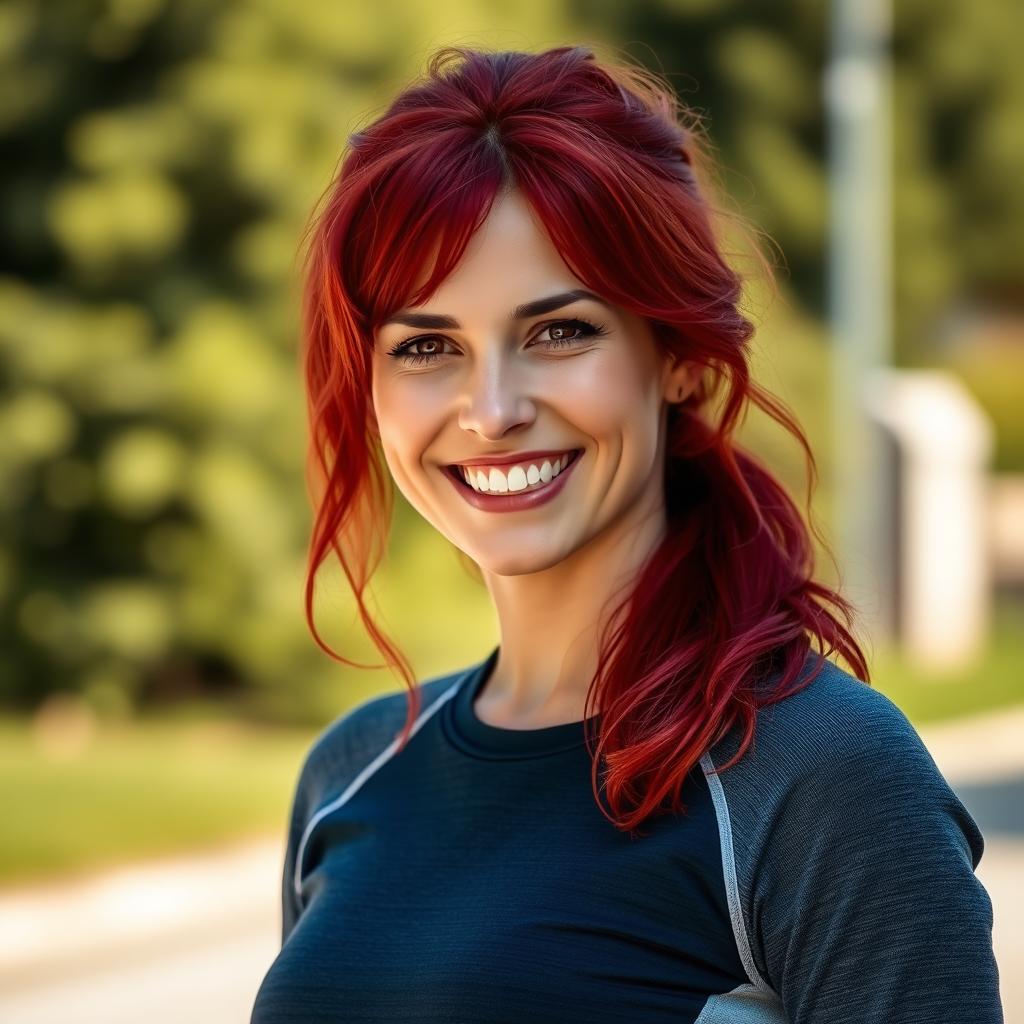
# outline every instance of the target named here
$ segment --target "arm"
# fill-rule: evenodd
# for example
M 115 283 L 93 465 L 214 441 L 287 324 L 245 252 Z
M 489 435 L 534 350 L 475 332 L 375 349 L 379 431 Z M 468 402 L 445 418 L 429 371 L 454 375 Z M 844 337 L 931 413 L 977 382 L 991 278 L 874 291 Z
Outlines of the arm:
M 791 1024 L 961 1024 L 1003 1024 L 992 940 L 993 911 L 989 895 L 974 873 L 985 845 L 975 821 L 946 782 L 914 729 L 894 704 L 890 714 L 871 717 L 795 783 L 768 834 L 753 895 L 752 919 L 772 987 L 779 993 Z

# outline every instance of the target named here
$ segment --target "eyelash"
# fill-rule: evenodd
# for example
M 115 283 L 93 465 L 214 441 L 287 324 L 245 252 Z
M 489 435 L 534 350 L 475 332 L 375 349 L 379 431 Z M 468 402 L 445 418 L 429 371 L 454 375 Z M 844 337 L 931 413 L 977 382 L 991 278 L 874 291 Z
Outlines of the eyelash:
M 420 342 L 441 337 L 437 335 L 421 335 L 396 344 L 387 354 L 411 365 L 419 365 L 433 361 L 445 353 L 409 353 L 408 348 Z M 599 337 L 607 333 L 604 325 L 592 323 L 580 317 L 553 322 L 545 326 L 541 332 L 557 327 L 576 326 L 583 328 L 585 332 L 583 338 Z M 548 343 L 559 349 L 581 340 L 581 338 L 555 339 Z

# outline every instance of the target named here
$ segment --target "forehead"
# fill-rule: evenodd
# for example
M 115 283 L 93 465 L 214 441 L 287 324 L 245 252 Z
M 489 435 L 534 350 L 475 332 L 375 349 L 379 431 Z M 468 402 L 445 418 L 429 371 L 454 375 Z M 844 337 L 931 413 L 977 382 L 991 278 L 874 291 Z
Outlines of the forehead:
M 527 202 L 515 191 L 497 196 L 486 218 L 469 242 L 460 262 L 430 297 L 420 305 L 409 305 L 404 308 L 452 315 L 464 322 L 491 318 L 500 313 L 503 317 L 516 306 L 556 293 L 585 288 L 584 284 L 570 271 Z M 426 269 L 415 284 L 417 288 L 427 279 Z

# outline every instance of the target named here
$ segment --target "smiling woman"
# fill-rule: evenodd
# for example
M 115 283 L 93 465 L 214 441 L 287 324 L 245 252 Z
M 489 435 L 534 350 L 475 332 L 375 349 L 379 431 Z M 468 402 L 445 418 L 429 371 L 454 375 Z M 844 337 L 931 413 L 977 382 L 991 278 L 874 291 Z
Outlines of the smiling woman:
M 707 159 L 697 123 L 657 78 L 635 67 L 600 63 L 582 46 L 531 53 L 444 49 L 375 123 L 357 133 L 312 225 L 304 290 L 305 366 L 310 418 L 309 476 L 315 507 L 305 611 L 319 644 L 312 613 L 314 575 L 332 552 L 341 560 L 369 633 L 409 688 L 374 698 L 330 723 L 309 750 L 294 791 L 282 879 L 282 947 L 258 991 L 252 1022 L 651 1022 L 821 1024 L 1001 1021 L 989 898 L 975 875 L 983 837 L 898 707 L 871 688 L 847 599 L 814 578 L 813 529 L 769 469 L 733 438 L 751 401 L 791 432 L 816 467 L 807 438 L 786 408 L 751 379 L 739 274 L 724 260 Z M 362 595 L 387 543 L 394 486 L 478 571 L 496 610 L 502 641 L 473 664 L 421 682 L 368 615 Z

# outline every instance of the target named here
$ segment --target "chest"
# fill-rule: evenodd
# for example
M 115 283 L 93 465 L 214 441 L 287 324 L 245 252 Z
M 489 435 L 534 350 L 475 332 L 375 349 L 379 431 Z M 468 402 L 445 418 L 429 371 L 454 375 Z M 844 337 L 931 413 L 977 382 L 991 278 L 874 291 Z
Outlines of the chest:
M 254 1012 L 253 1024 L 284 1021 L 531 1022 L 696 1020 L 709 997 L 744 981 L 726 903 L 714 808 L 703 782 L 695 777 L 683 792 L 689 814 L 645 823 L 646 836 L 632 837 L 615 829 L 598 809 L 589 785 L 589 769 L 553 762 L 526 770 L 491 771 L 486 787 L 461 777 L 376 778 L 357 797 L 322 819 L 310 839 L 303 880 L 303 913 L 264 980 Z

